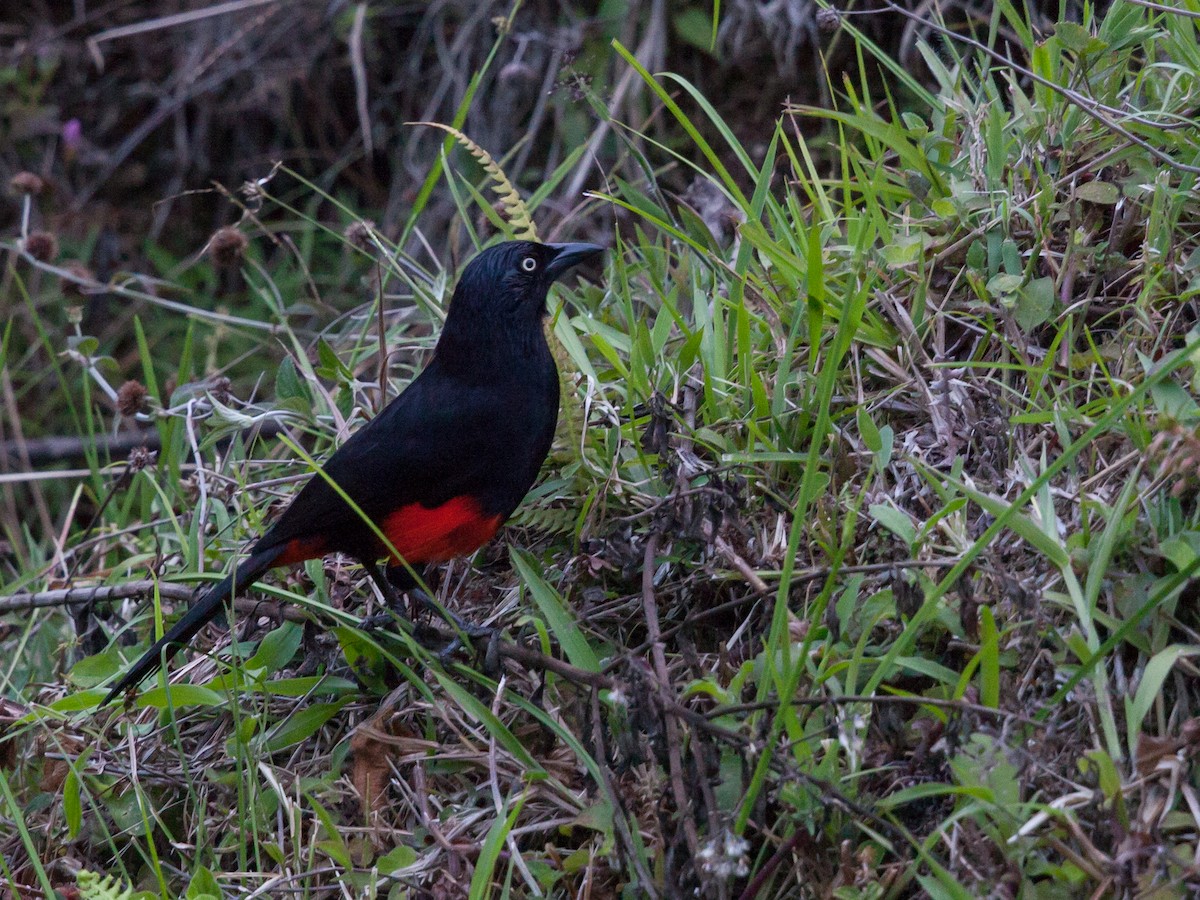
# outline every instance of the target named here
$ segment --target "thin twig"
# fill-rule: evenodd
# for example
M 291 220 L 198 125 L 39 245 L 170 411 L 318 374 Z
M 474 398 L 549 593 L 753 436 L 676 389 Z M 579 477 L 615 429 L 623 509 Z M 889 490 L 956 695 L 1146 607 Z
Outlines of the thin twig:
M 349 38 L 350 59 L 356 94 L 356 103 L 365 154 L 368 158 L 374 153 L 369 112 L 367 75 L 363 52 L 363 31 L 368 3 L 362 2 L 357 5 Z
M 88 46 L 98 58 L 98 62 L 102 64 L 97 47 L 100 43 L 121 38 L 144 34 L 151 31 L 169 28 L 208 18 L 241 11 L 269 3 L 279 2 L 279 0 L 230 0 L 222 4 L 161 17 L 105 30 L 87 39 Z
M 193 596 L 193 589 L 185 585 L 151 580 L 139 580 L 113 585 L 99 585 L 88 587 L 78 587 L 0 596 L 0 614 L 81 603 L 113 602 L 152 594 L 157 588 L 163 598 L 175 601 L 187 601 Z
M 0 614 L 72 605 L 78 603 L 94 603 L 113 602 L 152 595 L 157 588 L 160 598 L 177 603 L 186 603 L 194 597 L 195 590 L 188 585 L 147 579 L 124 582 L 119 584 L 68 588 L 0 596 Z M 239 612 L 296 622 L 307 622 L 310 618 L 303 610 L 290 604 L 256 600 L 248 598 L 237 598 L 234 605 Z
M 676 703 L 666 662 L 665 651 L 661 636 L 657 603 L 653 581 L 660 536 L 656 531 L 647 541 L 643 563 L 642 594 L 647 623 L 647 629 L 658 692 L 665 709 Z M 691 813 L 688 792 L 685 785 L 680 748 L 680 736 L 676 719 L 671 716 L 664 716 L 667 742 L 667 750 L 671 784 L 677 811 L 684 829 L 691 857 L 695 858 L 699 848 L 698 834 Z

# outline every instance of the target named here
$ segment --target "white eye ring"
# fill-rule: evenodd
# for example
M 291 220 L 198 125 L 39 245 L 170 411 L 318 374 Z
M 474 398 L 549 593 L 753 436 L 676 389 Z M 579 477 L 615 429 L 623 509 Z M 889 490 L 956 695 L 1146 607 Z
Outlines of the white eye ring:
M 530 273 L 536 271 L 538 264 L 536 259 L 531 256 L 526 256 L 521 262 L 521 267 L 525 272 Z

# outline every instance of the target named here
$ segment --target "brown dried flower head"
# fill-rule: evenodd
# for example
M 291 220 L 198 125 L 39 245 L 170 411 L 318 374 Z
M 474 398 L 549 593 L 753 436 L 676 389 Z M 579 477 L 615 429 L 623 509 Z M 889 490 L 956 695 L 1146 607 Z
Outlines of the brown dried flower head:
M 1195 491 L 1200 482 L 1200 434 L 1175 422 L 1168 422 L 1160 428 L 1147 450 L 1147 456 L 1157 461 L 1159 472 L 1172 495 L 1178 497 L 1189 491 Z
M 208 246 L 208 251 L 216 265 L 224 267 L 239 265 L 248 244 L 248 239 L 237 227 L 227 226 L 217 230 L 210 239 Z
M 372 236 L 375 225 L 374 221 L 367 219 L 351 222 L 344 230 L 344 237 L 357 249 L 370 253 L 376 248 Z
M 146 387 L 136 380 L 128 380 L 119 388 L 117 396 L 117 406 L 119 411 L 123 416 L 132 417 L 144 409 L 148 393 Z
M 96 278 L 95 273 L 80 260 L 65 260 L 62 265 L 74 278 L 62 278 L 62 289 L 64 293 L 76 296 L 89 296 L 87 286 L 79 282 L 95 283 Z
M 44 190 L 45 184 L 42 178 L 30 171 L 20 171 L 10 179 L 9 187 L 14 193 L 20 195 L 38 195 Z
M 34 231 L 29 234 L 23 243 L 24 250 L 38 261 L 46 263 L 54 261 L 59 253 L 59 246 L 57 238 L 52 233 L 44 231 Z
M 157 454 L 144 445 L 130 451 L 128 459 L 128 463 L 131 470 L 136 472 L 144 469 L 153 464 L 156 460 Z
M 224 404 L 228 404 L 234 399 L 231 388 L 232 384 L 231 380 L 225 376 L 215 376 L 208 381 L 208 393 L 218 402 Z
M 817 10 L 815 20 L 819 30 L 825 33 L 831 33 L 839 29 L 841 22 L 841 14 L 838 10 L 831 8 L 822 8 Z

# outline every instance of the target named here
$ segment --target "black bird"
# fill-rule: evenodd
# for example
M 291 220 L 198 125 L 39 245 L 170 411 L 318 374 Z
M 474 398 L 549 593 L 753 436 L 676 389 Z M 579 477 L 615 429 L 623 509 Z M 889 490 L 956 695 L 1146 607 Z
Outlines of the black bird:
M 559 376 L 542 327 L 550 285 L 576 265 L 603 253 L 603 248 L 587 243 L 547 244 L 515 240 L 487 248 L 467 265 L 451 300 L 444 327 L 430 363 L 407 388 L 328 459 L 322 469 L 386 537 L 403 561 L 414 567 L 469 554 L 487 542 L 514 511 L 535 480 L 550 447 L 556 425 L 559 401 Z M 109 702 L 159 668 L 216 615 L 235 590 L 246 588 L 269 569 L 340 551 L 358 560 L 387 597 L 394 597 L 394 584 L 407 584 L 406 568 L 319 472 L 313 476 L 230 576 L 210 588 L 120 679 L 100 705 Z M 377 560 L 388 558 L 390 581 L 379 571 Z

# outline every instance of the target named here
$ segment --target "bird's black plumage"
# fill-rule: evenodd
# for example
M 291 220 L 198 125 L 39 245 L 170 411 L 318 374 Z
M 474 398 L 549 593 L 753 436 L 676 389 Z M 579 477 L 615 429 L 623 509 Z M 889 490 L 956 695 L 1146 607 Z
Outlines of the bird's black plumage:
M 577 264 L 602 252 L 597 245 L 514 241 L 487 248 L 466 266 L 454 293 L 432 360 L 414 381 L 379 414 L 359 430 L 323 464 L 323 471 L 381 531 L 410 566 L 439 561 L 477 549 L 508 518 L 532 485 L 553 439 L 559 400 L 558 374 L 542 328 L 550 284 Z M 207 590 L 188 612 L 124 674 L 102 703 L 142 681 L 210 621 L 235 590 L 248 586 L 269 568 L 335 552 L 344 552 L 369 565 L 394 554 L 319 473 L 310 479 L 272 526 L 255 542 L 235 573 Z

